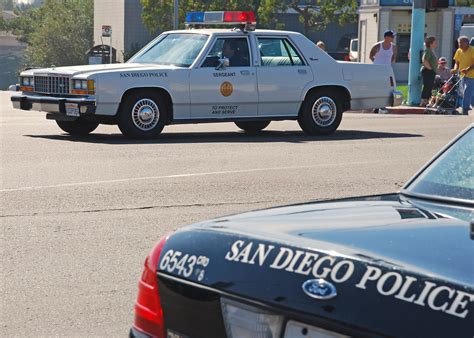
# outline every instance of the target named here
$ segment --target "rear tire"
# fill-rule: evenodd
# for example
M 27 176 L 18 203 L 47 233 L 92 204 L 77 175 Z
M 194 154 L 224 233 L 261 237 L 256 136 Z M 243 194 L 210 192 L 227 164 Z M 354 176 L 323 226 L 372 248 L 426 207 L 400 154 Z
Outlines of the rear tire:
M 337 129 L 341 122 L 343 112 L 341 99 L 335 92 L 326 90 L 321 90 L 319 91 L 315 91 L 309 94 L 304 101 L 298 118 L 298 122 L 303 131 L 307 134 L 312 135 L 328 135 L 333 133 Z
M 120 106 L 118 114 L 118 127 L 124 136 L 137 139 L 149 139 L 159 135 L 164 127 L 168 109 L 165 99 L 162 94 L 148 90 L 140 92 L 132 93 L 125 98 Z
M 235 122 L 236 126 L 248 133 L 254 133 L 259 132 L 264 129 L 269 125 L 271 121 L 241 121 L 239 122 Z
M 72 121 L 62 121 L 56 120 L 57 125 L 65 132 L 71 135 L 76 136 L 84 136 L 89 134 L 95 130 L 98 127 L 99 123 L 97 122 L 81 120 L 81 118 L 76 119 L 78 120 Z

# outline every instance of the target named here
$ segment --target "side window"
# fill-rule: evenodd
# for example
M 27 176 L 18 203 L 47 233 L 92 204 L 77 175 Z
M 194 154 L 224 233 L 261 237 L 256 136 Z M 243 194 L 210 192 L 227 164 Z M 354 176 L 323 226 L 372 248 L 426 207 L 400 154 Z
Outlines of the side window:
M 229 60 L 229 67 L 246 67 L 250 66 L 250 59 L 248 43 L 247 38 L 218 38 L 215 42 L 212 48 L 206 57 L 205 61 L 203 62 L 202 67 L 217 67 L 219 64 L 219 59 L 226 56 Z
M 258 43 L 261 59 L 261 66 L 298 66 L 304 64 L 301 58 L 291 43 L 285 38 L 258 38 Z

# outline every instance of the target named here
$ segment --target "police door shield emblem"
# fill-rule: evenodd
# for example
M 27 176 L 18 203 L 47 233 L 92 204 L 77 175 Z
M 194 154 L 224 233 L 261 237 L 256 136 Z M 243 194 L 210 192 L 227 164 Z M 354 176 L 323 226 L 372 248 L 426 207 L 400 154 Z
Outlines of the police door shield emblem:
M 230 82 L 226 81 L 222 83 L 220 87 L 220 91 L 223 96 L 227 97 L 231 95 L 233 91 L 233 86 Z

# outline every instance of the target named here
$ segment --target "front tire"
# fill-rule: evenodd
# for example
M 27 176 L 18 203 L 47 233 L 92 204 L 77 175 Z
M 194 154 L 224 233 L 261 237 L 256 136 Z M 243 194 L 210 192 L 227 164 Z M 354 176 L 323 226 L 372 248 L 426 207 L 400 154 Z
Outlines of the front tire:
M 81 118 L 76 119 L 78 120 L 72 121 L 65 121 L 55 120 L 60 129 L 69 134 L 75 136 L 84 136 L 89 134 L 95 130 L 98 127 L 99 123 L 97 122 L 81 120 Z
M 236 126 L 244 131 L 248 133 L 254 133 L 259 132 L 264 129 L 269 125 L 271 121 L 238 121 L 240 122 L 235 122 Z
M 160 133 L 164 127 L 167 113 L 167 108 L 166 101 L 162 95 L 158 93 L 150 91 L 143 91 L 128 95 L 121 104 L 118 115 L 118 126 L 123 135 L 127 137 L 139 139 L 147 139 L 155 137 L 160 134 Z
M 298 122 L 303 131 L 307 134 L 312 135 L 328 135 L 333 133 L 341 123 L 343 111 L 340 99 L 336 93 L 331 91 L 316 91 L 309 94 L 304 101 L 298 118 Z

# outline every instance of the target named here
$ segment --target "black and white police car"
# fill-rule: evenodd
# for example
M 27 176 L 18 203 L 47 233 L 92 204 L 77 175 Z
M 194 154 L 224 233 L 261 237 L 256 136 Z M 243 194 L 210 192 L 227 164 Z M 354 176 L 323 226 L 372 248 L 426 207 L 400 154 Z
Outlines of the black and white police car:
M 332 338 L 353 336 L 364 337 L 440 337 L 473 338 L 474 332 L 474 125 L 473 124 L 437 155 L 396 194 L 312 203 L 269 209 L 216 219 L 183 228 L 160 240 L 146 259 L 135 306 L 135 319 L 130 335 L 134 337 L 199 337 Z
M 22 94 L 11 97 L 14 107 L 18 109 L 44 111 L 47 118 L 55 120 L 62 130 L 73 135 L 85 135 L 95 130 L 99 124 L 117 124 L 124 135 L 135 138 L 147 138 L 157 136 L 167 124 L 213 122 L 235 122 L 240 129 L 253 132 L 263 130 L 272 120 L 297 120 L 304 132 L 311 134 L 330 134 L 338 128 L 344 111 L 375 108 L 401 104 L 402 94 L 396 91 L 395 77 L 390 66 L 337 62 L 303 35 L 295 32 L 271 30 L 254 30 L 255 20 L 253 12 L 194 12 L 187 15 L 187 24 L 190 29 L 165 32 L 146 46 L 127 62 L 122 64 L 77 66 L 27 70 L 21 73 L 20 82 Z M 206 29 L 205 26 L 228 25 L 235 28 Z

